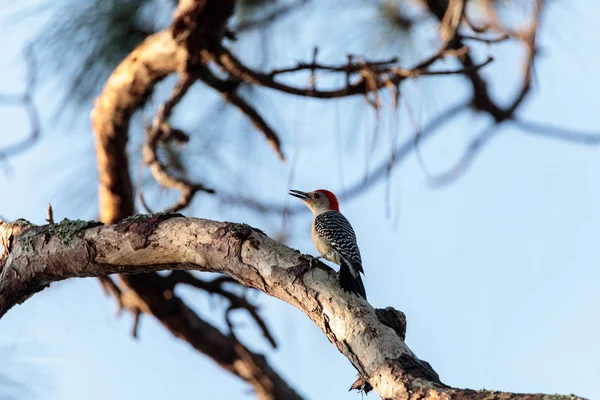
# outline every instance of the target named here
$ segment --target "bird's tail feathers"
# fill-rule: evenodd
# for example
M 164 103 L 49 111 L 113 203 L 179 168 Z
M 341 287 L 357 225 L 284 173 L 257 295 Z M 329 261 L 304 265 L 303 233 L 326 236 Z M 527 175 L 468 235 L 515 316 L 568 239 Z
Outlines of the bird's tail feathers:
M 345 291 L 356 294 L 360 296 L 366 300 L 366 292 L 359 272 L 356 277 L 352 273 L 350 268 L 346 262 L 342 260 L 340 267 L 339 277 L 339 281 L 341 288 Z

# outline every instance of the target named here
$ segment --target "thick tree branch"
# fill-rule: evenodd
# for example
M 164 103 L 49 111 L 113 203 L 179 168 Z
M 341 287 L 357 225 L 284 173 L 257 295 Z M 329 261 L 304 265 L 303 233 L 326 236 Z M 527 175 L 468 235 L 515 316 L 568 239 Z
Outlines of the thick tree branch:
M 104 288 L 118 299 L 120 309 L 126 308 L 132 312 L 137 321 L 142 314 L 152 315 L 175 336 L 187 342 L 195 349 L 206 355 L 226 370 L 238 376 L 253 386 L 258 398 L 264 400 L 301 398 L 269 365 L 264 356 L 250 351 L 233 336 L 224 335 L 216 328 L 200 318 L 174 292 L 174 282 L 155 273 L 128 275 L 118 275 L 126 290 L 121 289 L 108 275 L 114 273 L 129 273 L 133 270 L 120 267 L 110 261 L 101 261 L 97 257 L 101 254 L 113 258 L 103 250 L 103 244 L 94 240 L 88 241 L 84 236 L 92 232 L 86 228 L 100 225 L 96 222 L 74 221 L 66 220 L 58 224 L 33 227 L 24 220 L 18 220 L 13 223 L 0 223 L 0 252 L 0 317 L 13 305 L 22 302 L 54 281 L 61 280 L 60 275 L 76 277 L 93 276 L 100 277 Z M 147 244 L 146 235 L 150 235 L 161 219 L 169 218 L 176 214 L 160 214 L 153 217 L 137 217 L 128 219 L 113 227 L 112 233 L 122 236 L 125 245 L 139 250 Z M 30 263 L 31 269 L 22 268 L 23 259 L 14 263 L 14 257 L 20 251 L 22 255 L 32 252 L 36 248 L 35 254 L 47 259 L 45 263 Z M 85 256 L 89 260 L 88 267 L 63 264 L 63 256 L 73 257 L 72 262 Z M 149 272 L 163 270 L 165 266 L 156 265 L 147 269 L 138 269 L 137 272 Z M 95 274 L 93 268 L 107 268 L 108 274 Z M 187 264 L 183 263 L 172 268 L 185 269 Z M 73 250 L 70 256 L 64 252 L 67 248 Z M 134 337 L 137 332 L 137 326 L 133 326 Z M 154 264 L 162 262 L 158 258 Z
M 322 264 L 312 269 L 306 257 L 243 224 L 224 223 L 199 219 L 165 215 L 161 217 L 138 217 L 110 226 L 61 224 L 29 228 L 26 223 L 0 225 L 0 243 L 11 243 L 0 256 L 0 317 L 16 305 L 53 282 L 76 277 L 105 277 L 112 273 L 132 274 L 170 269 L 175 270 L 191 269 L 227 274 L 245 286 L 255 288 L 295 306 L 309 317 L 356 368 L 383 399 L 541 399 L 557 399 L 543 394 L 516 394 L 451 388 L 441 383 L 429 366 L 415 356 L 402 339 L 403 327 L 400 318 L 394 317 L 396 327 L 392 330 L 388 317 L 382 324 L 373 308 L 361 298 L 344 292 L 339 288 L 335 272 Z M 196 330 L 211 330 L 199 321 Z M 152 279 L 156 275 L 141 275 Z

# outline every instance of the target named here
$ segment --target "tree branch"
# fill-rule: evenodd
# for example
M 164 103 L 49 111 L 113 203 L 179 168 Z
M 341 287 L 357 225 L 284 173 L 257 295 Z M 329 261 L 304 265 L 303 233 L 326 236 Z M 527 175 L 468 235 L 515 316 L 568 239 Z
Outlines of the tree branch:
M 0 318 L 11 306 L 24 301 L 53 282 L 68 277 L 98 277 L 102 279 L 103 287 L 117 298 L 120 307 L 130 310 L 138 322 L 141 313 L 152 315 L 175 336 L 187 342 L 195 349 L 206 355 L 226 370 L 238 376 L 253 386 L 259 400 L 302 399 L 269 365 L 265 357 L 246 349 L 242 343 L 232 336 L 225 335 L 216 328 L 200 318 L 173 292 L 173 282 L 155 273 L 128 275 L 118 275 L 127 291 L 119 288 L 109 276 L 114 273 L 125 274 L 134 271 L 126 267 L 120 267 L 113 262 L 111 252 L 104 252 L 102 243 L 96 240 L 101 237 L 111 240 L 105 233 L 111 232 L 121 237 L 123 246 L 142 250 L 147 243 L 146 239 L 160 221 L 179 214 L 160 214 L 155 216 L 137 216 L 97 232 L 96 239 L 88 240 L 86 235 L 95 232 L 87 228 L 99 225 L 95 222 L 65 220 L 61 223 L 36 227 L 23 220 L 18 220 L 12 223 L 0 223 L 0 245 L 5 249 L 0 254 Z M 40 256 L 30 267 L 22 268 L 24 259 L 17 255 L 27 254 Z M 165 269 L 169 263 L 160 267 L 158 258 L 152 267 L 138 269 L 137 272 L 151 272 Z M 64 265 L 64 256 L 77 263 L 86 258 L 91 262 L 86 265 Z M 184 269 L 187 265 L 183 262 L 177 266 L 173 265 L 173 269 Z M 137 323 L 134 323 L 133 334 L 137 335 Z M 102 253 L 109 258 L 103 259 L 97 257 Z M 70 254 L 64 253 L 67 248 L 71 249 Z M 108 273 L 99 273 L 102 269 Z
M 306 257 L 243 224 L 224 223 L 172 215 L 152 216 L 139 216 L 112 226 L 92 226 L 88 223 L 33 227 L 22 221 L 0 224 L 0 243 L 11 243 L 0 256 L 0 316 L 53 282 L 76 277 L 105 277 L 112 273 L 127 274 L 165 270 L 191 269 L 227 274 L 245 286 L 255 288 L 295 306 L 309 317 L 377 392 L 383 399 L 422 399 L 426 398 L 479 399 L 549 399 L 561 398 L 538 394 L 516 394 L 451 388 L 441 383 L 428 364 L 418 359 L 400 337 L 404 330 L 402 318 L 393 318 L 398 326 L 392 330 L 389 317 L 382 324 L 373 308 L 365 300 L 341 290 L 334 271 L 322 264 L 312 269 Z M 199 320 L 200 331 L 211 329 Z M 156 275 L 141 275 L 155 280 Z

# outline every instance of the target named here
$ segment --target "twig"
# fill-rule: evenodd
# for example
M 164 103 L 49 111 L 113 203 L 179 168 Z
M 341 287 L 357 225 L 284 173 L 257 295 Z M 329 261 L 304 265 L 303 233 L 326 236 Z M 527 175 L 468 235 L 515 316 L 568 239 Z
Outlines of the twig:
M 357 73 L 366 67 L 369 68 L 383 68 L 382 71 L 386 71 L 384 67 L 390 67 L 399 61 L 396 57 L 386 60 L 357 63 L 353 63 L 354 57 L 353 55 L 348 55 L 348 62 L 343 65 L 329 65 L 318 63 L 317 64 L 313 53 L 313 62 L 309 63 L 299 62 L 296 66 L 272 70 L 264 75 L 266 75 L 271 78 L 282 74 L 291 73 L 308 70 L 319 70 L 333 72 Z
M 309 82 L 309 86 L 312 90 L 316 90 L 316 71 L 318 52 L 319 51 L 318 47 L 314 47 L 313 52 L 312 62 L 310 71 L 311 71 L 310 79 Z
M 404 77 L 408 77 L 413 78 L 421 76 L 429 76 L 452 75 L 462 75 L 476 71 L 486 66 L 495 60 L 493 57 L 489 56 L 486 61 L 463 68 L 448 70 L 439 70 L 437 71 L 417 69 L 413 70 L 409 70 L 397 68 L 392 68 L 392 72 Z
M 142 191 L 141 188 L 140 188 L 138 196 L 141 204 L 145 211 L 150 214 L 155 214 L 147 203 L 144 196 Z
M 48 203 L 47 210 L 46 222 L 49 224 L 54 224 L 53 211 L 52 207 L 50 203 Z
M 217 55 L 212 58 L 227 73 L 233 76 L 236 80 L 266 87 L 286 93 L 300 96 L 331 99 L 373 93 L 381 88 L 388 87 L 390 83 L 397 85 L 405 79 L 419 76 L 453 74 L 469 74 L 491 62 L 491 59 L 480 65 L 473 63 L 465 66 L 464 70 L 438 71 L 428 71 L 427 67 L 445 54 L 438 54 L 434 56 L 435 60 L 420 64 L 413 68 L 408 70 L 386 65 L 388 61 L 377 62 L 368 64 L 363 62 L 349 63 L 344 65 L 332 66 L 320 64 L 300 64 L 294 67 L 275 70 L 265 74 L 254 70 L 246 66 L 223 46 Z M 303 70 L 312 70 L 315 69 L 342 73 L 346 74 L 347 80 L 344 87 L 328 90 L 316 90 L 312 88 L 301 88 L 292 86 L 279 82 L 274 79 L 278 74 Z M 355 73 L 360 74 L 361 78 L 357 82 L 351 83 L 349 76 Z
M 133 313 L 134 319 L 132 329 L 132 337 L 137 340 L 138 336 L 139 324 L 141 317 L 140 319 L 142 312 L 138 309 L 136 309 Z
M 542 0 L 536 0 L 538 7 L 535 8 L 534 16 L 532 21 L 521 33 L 513 35 L 520 37 L 524 45 L 527 49 L 527 53 L 525 61 L 524 74 L 520 90 L 516 96 L 512 104 L 507 108 L 506 113 L 510 118 L 526 97 L 530 90 L 533 65 L 536 53 L 536 36 L 539 26 L 540 15 L 543 2 Z
M 279 157 L 281 161 L 286 161 L 286 158 L 282 151 L 280 139 L 276 133 L 255 109 L 235 92 L 225 92 L 223 94 L 224 98 L 239 109 L 244 114 L 249 118 L 257 129 L 262 132 L 270 145 Z
M 191 183 L 186 179 L 173 175 L 158 157 L 157 152 L 158 144 L 172 131 L 166 122 L 170 116 L 174 108 L 181 100 L 195 81 L 190 75 L 183 73 L 169 98 L 159 109 L 151 127 L 147 132 L 143 150 L 145 164 L 150 166 L 151 171 L 154 178 L 162 187 L 176 189 L 180 191 L 180 196 L 177 202 L 173 205 L 164 211 L 175 212 L 184 208 L 188 205 L 197 191 L 203 191 L 209 193 L 214 193 L 214 190 L 201 184 Z M 149 208 L 144 202 L 144 207 Z

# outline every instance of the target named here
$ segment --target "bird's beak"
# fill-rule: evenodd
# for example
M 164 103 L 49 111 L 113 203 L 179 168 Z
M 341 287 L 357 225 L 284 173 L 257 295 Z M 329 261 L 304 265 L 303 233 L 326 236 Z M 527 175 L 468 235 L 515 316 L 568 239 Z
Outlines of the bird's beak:
M 308 193 L 297 190 L 289 190 L 289 194 L 292 196 L 305 200 L 309 199 Z

